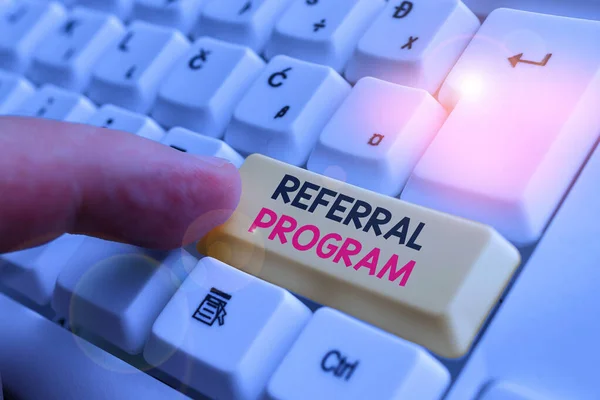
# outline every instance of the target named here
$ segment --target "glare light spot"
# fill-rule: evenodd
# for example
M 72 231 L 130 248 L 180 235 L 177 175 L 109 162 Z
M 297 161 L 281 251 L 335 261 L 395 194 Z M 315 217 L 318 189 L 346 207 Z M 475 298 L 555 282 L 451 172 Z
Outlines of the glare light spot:
M 483 80 L 481 76 L 476 74 L 470 74 L 463 77 L 460 87 L 461 94 L 461 98 L 469 100 L 475 100 L 479 99 L 483 91 Z

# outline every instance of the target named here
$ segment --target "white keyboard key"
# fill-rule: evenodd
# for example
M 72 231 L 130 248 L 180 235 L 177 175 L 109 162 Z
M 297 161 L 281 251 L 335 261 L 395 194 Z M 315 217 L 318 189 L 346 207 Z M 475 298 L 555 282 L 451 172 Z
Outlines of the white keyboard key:
M 355 82 L 364 76 L 370 76 L 407 86 L 422 88 L 434 94 L 479 27 L 479 19 L 459 0 L 426 0 L 420 1 L 390 0 L 385 9 L 373 23 L 359 42 L 355 52 L 348 64 L 345 75 L 350 82 Z
M 36 117 L 45 118 L 70 122 L 78 122 L 82 123 L 88 120 L 95 111 L 95 106 L 85 97 L 79 94 L 65 90 L 49 84 L 45 85 L 19 107 L 15 114 L 23 116 Z
M 547 397 L 541 397 L 531 391 L 510 383 L 500 382 L 487 387 L 478 398 L 478 400 L 541 400 L 549 398 Z
M 235 110 L 234 115 L 225 135 L 226 142 L 242 153 L 260 153 L 291 164 L 299 166 L 305 163 L 324 126 L 350 91 L 350 86 L 342 77 L 329 67 L 298 60 L 285 56 L 276 56 L 269 63 L 261 75 L 254 83 Z
M 423 348 L 366 324 L 330 308 L 323 307 L 317 311 L 276 370 L 267 387 L 267 399 L 299 400 L 360 399 L 405 399 L 438 400 L 450 382 L 450 376 L 447 370 Z
M 374 191 L 391 196 L 399 195 L 418 161 L 442 125 L 447 115 L 443 107 L 425 90 L 401 86 L 373 78 L 363 78 L 355 86 L 325 127 L 309 159 L 307 166 L 309 170 Z
M 203 258 L 193 270 L 159 316 L 152 328 L 152 334 L 144 351 L 144 357 L 152 365 L 174 377 L 183 378 L 183 383 L 212 398 L 225 399 L 258 399 L 270 376 L 311 316 L 310 310 L 286 290 L 254 277 L 211 258 Z
M 78 338 L 65 329 L 0 293 L 0 307 L 2 318 L 0 318 L 0 371 L 2 371 L 2 383 L 5 390 L 17 399 L 75 399 L 96 400 L 119 399 L 170 400 L 190 400 L 186 396 L 126 362 L 83 340 Z
M 600 1 L 596 0 L 570 0 L 566 1 L 562 0 L 463 0 L 466 5 L 477 15 L 484 18 L 493 11 L 499 8 L 510 8 L 540 13 L 577 18 L 600 20 Z
M 110 104 L 106 104 L 99 109 L 87 122 L 88 124 L 100 127 L 124 131 L 129 132 L 148 139 L 156 141 L 160 141 L 164 136 L 164 131 L 154 120 L 144 115 L 135 113 L 119 107 Z
M 548 227 L 538 245 L 478 343 L 448 396 L 448 400 L 480 399 L 477 394 L 489 384 L 509 382 L 537 395 L 526 400 L 557 400 L 562 399 L 595 400 L 599 398 L 598 361 L 600 357 L 598 313 L 600 298 L 598 283 L 600 279 L 600 247 L 598 243 L 600 214 L 600 147 L 592 155 Z M 560 24 L 550 23 L 557 30 Z M 585 33 L 583 29 L 569 31 Z
M 87 86 L 93 65 L 101 58 L 108 47 L 115 44 L 118 39 L 123 35 L 125 29 L 119 20 L 112 16 L 88 9 L 78 7 L 71 12 L 66 20 L 52 31 L 35 50 L 30 67 L 27 73 L 31 80 L 37 84 L 50 83 L 72 90 L 81 91 Z
M 186 152 L 197 155 L 218 157 L 226 159 L 239 168 L 245 159 L 227 144 L 221 140 L 199 134 L 183 128 L 173 128 L 167 134 L 162 141 L 162 143 L 182 152 Z
M 154 321 L 189 271 L 197 263 L 196 259 L 182 250 L 176 250 L 169 252 L 145 250 L 134 246 L 87 237 L 71 258 L 58 277 L 52 302 L 52 306 L 58 315 L 67 318 L 70 325 L 87 331 L 99 336 L 125 351 L 132 354 L 141 353 Z
M 88 89 L 89 97 L 100 104 L 111 103 L 137 112 L 146 113 L 151 107 L 161 81 L 170 70 L 173 64 L 186 52 L 190 45 L 184 36 L 178 31 L 165 27 L 161 27 L 140 21 L 135 21 L 130 25 L 128 30 L 120 41 L 105 53 L 93 70 L 91 83 Z
M 126 20 L 130 16 L 133 5 L 134 0 L 76 0 L 78 4 L 87 7 L 95 9 L 115 15 L 122 20 Z
M 135 0 L 132 15 L 132 19 L 138 19 L 147 21 L 156 24 L 173 27 L 181 31 L 185 34 L 189 33 L 199 17 L 201 8 L 205 4 L 206 0 Z
M 75 252 L 79 246 L 83 242 L 84 236 L 66 234 L 46 244 L 25 250 L 2 254 L 0 258 L 0 282 L 6 286 L 12 288 L 40 305 L 49 304 L 54 289 L 57 277 L 69 259 Z
M 447 108 L 456 107 L 418 164 L 402 195 L 405 200 L 491 225 L 515 244 L 526 244 L 537 240 L 600 134 L 600 78 L 600 22 L 573 19 L 502 9 L 490 15 L 444 83 L 438 97 Z
M 218 0 L 209 2 L 204 8 L 193 37 L 210 36 L 230 42 L 241 44 L 249 47 L 260 54 L 269 38 L 276 22 L 292 0 Z
M 316 1 L 296 0 L 278 21 L 265 51 L 265 55 L 269 59 L 278 54 L 283 54 L 307 61 L 330 66 L 341 73 L 356 46 L 357 42 L 376 16 L 385 6 L 385 0 L 328 0 Z
M 236 105 L 265 66 L 264 61 L 248 48 L 203 36 L 195 42 L 185 57 L 181 58 L 161 85 L 152 114 L 157 121 L 167 127 L 180 126 L 214 137 L 222 137 L 225 129 L 230 120 Z
M 0 115 L 7 115 L 17 110 L 21 104 L 34 94 L 35 90 L 33 85 L 27 80 L 16 74 L 0 70 Z
M 36 46 L 44 44 L 44 40 L 48 34 L 63 22 L 66 16 L 66 9 L 58 2 L 42 2 L 34 0 L 20 0 L 9 3 L 8 7 L 0 7 L 0 68 L 22 73 L 26 70 L 30 62 L 31 56 Z

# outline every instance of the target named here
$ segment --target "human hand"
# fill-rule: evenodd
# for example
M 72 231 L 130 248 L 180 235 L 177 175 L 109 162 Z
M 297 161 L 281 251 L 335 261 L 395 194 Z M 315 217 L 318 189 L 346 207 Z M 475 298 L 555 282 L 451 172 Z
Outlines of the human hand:
M 18 250 L 43 244 L 65 233 L 83 234 L 145 247 L 166 250 L 186 245 L 199 239 L 212 228 L 226 221 L 238 204 L 241 193 L 241 183 L 236 167 L 222 159 L 196 156 L 180 152 L 162 144 L 129 133 L 84 125 L 40 119 L 13 117 L 0 117 L 0 253 Z

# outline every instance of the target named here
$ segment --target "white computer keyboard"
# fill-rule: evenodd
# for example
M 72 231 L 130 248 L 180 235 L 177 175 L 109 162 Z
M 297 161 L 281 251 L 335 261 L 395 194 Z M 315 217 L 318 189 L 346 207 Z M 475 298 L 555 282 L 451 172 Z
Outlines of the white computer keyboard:
M 600 357 L 597 289 L 600 258 L 600 153 L 594 151 L 600 130 L 600 1 L 593 0 L 183 0 L 0 0 L 0 115 L 18 115 L 82 123 L 129 132 L 191 154 L 222 157 L 239 166 L 246 189 L 239 208 L 216 237 L 205 238 L 197 247 L 161 252 L 68 233 L 42 247 L 0 255 L 0 385 L 9 399 L 338 399 L 479 400 L 600 399 L 595 363 Z

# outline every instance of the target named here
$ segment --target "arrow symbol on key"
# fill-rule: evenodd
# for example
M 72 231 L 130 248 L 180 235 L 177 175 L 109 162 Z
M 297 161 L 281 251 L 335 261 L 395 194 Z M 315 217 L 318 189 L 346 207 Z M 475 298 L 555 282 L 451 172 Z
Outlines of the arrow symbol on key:
M 552 53 L 550 53 L 546 54 L 546 55 L 542 61 L 538 62 L 526 60 L 522 60 L 523 54 L 524 53 L 520 53 L 516 55 L 508 58 L 508 59 L 514 69 L 516 67 L 518 63 L 530 64 L 533 65 L 542 66 L 546 66 L 552 55 Z

